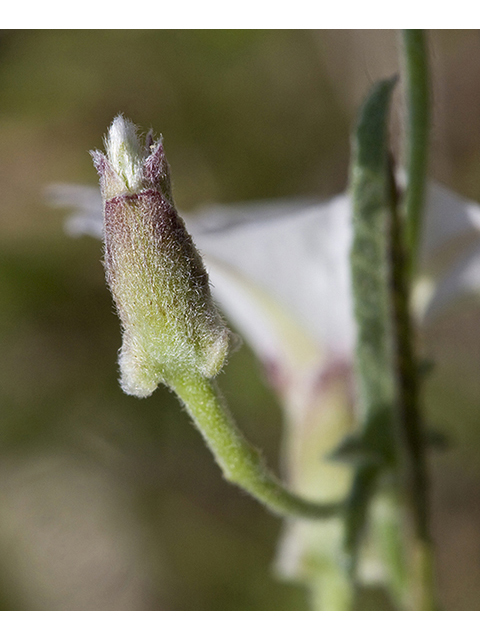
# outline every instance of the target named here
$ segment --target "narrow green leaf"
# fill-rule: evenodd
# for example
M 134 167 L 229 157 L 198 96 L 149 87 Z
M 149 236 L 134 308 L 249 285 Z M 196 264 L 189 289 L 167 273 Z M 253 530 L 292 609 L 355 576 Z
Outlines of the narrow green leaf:
M 362 108 L 353 141 L 350 189 L 352 193 L 354 237 L 351 253 L 351 263 L 355 318 L 357 327 L 357 338 L 355 363 L 357 384 L 359 436 L 369 451 L 383 461 L 383 467 L 394 460 L 395 383 L 393 359 L 391 298 L 389 291 L 390 281 L 389 240 L 392 207 L 394 203 L 388 148 L 388 116 L 390 101 L 396 78 L 376 83 Z M 358 465 L 347 510 L 346 523 L 346 550 L 353 566 L 370 499 L 375 489 L 377 477 L 382 464 L 366 461 Z
M 390 405 L 393 397 L 394 385 L 392 370 L 391 317 L 389 287 L 390 274 L 388 257 L 391 199 L 389 187 L 387 122 L 389 103 L 395 80 L 388 80 L 376 84 L 362 109 L 357 130 L 353 142 L 353 152 L 351 176 L 351 189 L 353 204 L 354 237 L 351 254 L 351 262 L 355 317 L 357 326 L 356 371 L 358 378 L 360 401 L 360 421 L 364 422 L 383 405 Z

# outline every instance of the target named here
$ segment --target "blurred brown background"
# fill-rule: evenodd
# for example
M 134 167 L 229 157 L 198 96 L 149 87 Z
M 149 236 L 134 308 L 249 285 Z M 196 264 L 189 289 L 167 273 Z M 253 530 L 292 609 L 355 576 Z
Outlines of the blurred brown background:
M 374 80 L 398 72 L 398 39 L 395 31 L 101 31 L 2 31 L 0 35 L 0 407 L 0 606 L 4 609 L 306 609 L 307 601 L 302 588 L 278 582 L 270 571 L 281 523 L 222 479 L 208 452 L 173 396 L 162 388 L 145 402 L 122 395 L 117 383 L 116 356 L 121 334 L 103 278 L 100 242 L 90 238 L 71 239 L 63 233 L 65 214 L 45 204 L 45 187 L 54 181 L 96 185 L 96 176 L 87 151 L 100 146 L 111 119 L 120 111 L 147 130 L 164 133 L 178 207 L 187 212 L 202 204 L 288 196 L 329 196 L 346 189 L 350 134 L 357 108 Z M 441 602 L 446 609 L 479 609 L 480 600 L 480 312 L 472 302 L 451 315 L 439 318 L 425 340 L 442 354 L 428 388 L 428 418 L 451 434 L 450 450 L 432 455 L 433 488 Z M 434 96 L 431 175 L 466 197 L 480 201 L 480 34 L 476 31 L 443 31 L 429 33 Z M 281 411 L 246 345 L 232 359 L 220 381 L 241 426 L 275 466 L 281 437 Z M 393 146 L 401 153 L 402 102 L 397 98 L 392 122 Z M 380 601 L 366 599 L 365 607 L 380 607 Z

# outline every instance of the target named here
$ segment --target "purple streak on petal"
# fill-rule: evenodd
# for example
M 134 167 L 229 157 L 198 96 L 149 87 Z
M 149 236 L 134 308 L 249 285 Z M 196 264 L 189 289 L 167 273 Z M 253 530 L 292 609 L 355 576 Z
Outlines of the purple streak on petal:
M 283 366 L 282 368 L 281 362 L 277 360 L 263 358 L 262 362 L 263 366 L 263 371 L 265 375 L 267 383 L 281 396 L 286 390 L 288 386 L 288 375 Z
M 313 388 L 313 394 L 319 396 L 325 393 L 335 384 L 341 381 L 346 385 L 348 392 L 348 398 L 352 407 L 354 403 L 354 386 L 353 363 L 351 359 L 336 355 L 332 355 L 327 361 L 318 371 Z

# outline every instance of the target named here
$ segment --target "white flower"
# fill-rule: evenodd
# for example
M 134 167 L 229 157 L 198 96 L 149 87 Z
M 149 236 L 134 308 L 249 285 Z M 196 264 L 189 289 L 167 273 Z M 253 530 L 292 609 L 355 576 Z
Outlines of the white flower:
M 343 497 L 349 486 L 351 470 L 328 459 L 328 455 L 352 426 L 352 370 L 355 329 L 353 320 L 349 260 L 351 237 L 351 204 L 348 196 L 341 195 L 323 202 L 287 200 L 205 207 L 187 219 L 187 225 L 206 263 L 217 301 L 236 329 L 256 352 L 280 398 L 287 427 L 285 453 L 287 480 L 293 489 L 312 499 L 335 500 Z M 421 245 L 420 272 L 414 293 L 415 311 L 418 321 L 425 323 L 461 297 L 480 291 L 480 206 L 459 197 L 441 186 L 430 184 L 427 192 L 424 231 Z M 338 520 L 324 523 L 289 522 L 283 537 L 278 566 L 283 575 L 309 583 L 317 608 L 332 609 L 347 607 L 351 587 L 340 561 L 342 526 Z M 101 201 L 98 192 L 85 187 L 57 186 L 52 191 L 56 205 L 75 208 L 75 214 L 67 222 L 67 230 L 77 235 L 82 233 L 101 234 Z M 382 581 L 388 580 L 384 567 L 374 556 L 364 562 L 363 576 Z M 395 519 L 395 513 L 391 511 L 385 517 Z M 377 507 L 385 512 L 385 504 Z

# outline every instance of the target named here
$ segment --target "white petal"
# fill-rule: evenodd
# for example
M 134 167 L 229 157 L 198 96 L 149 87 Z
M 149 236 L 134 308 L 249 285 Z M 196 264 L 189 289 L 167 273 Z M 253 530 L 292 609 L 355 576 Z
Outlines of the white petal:
M 196 242 L 208 265 L 215 262 L 212 280 L 215 287 L 215 271 L 222 267 L 235 270 L 259 289 L 269 293 L 275 301 L 293 315 L 301 328 L 323 344 L 328 344 L 331 350 L 341 353 L 350 352 L 353 342 L 353 332 L 348 254 L 351 240 L 350 209 L 347 196 L 340 196 L 319 204 L 269 202 L 266 207 L 260 203 L 253 207 L 226 209 L 222 226 L 212 229 L 215 214 L 206 217 L 206 225 L 202 229 L 201 220 L 190 225 Z M 223 287 L 214 292 L 222 305 Z M 272 211 L 280 211 L 284 214 L 272 217 Z
M 457 261 L 438 283 L 433 292 L 425 313 L 425 321 L 431 320 L 448 307 L 461 298 L 467 298 L 473 295 L 479 296 L 480 292 L 480 243 L 464 255 L 461 259 Z
M 46 197 L 47 201 L 51 206 L 59 208 L 68 208 L 72 210 L 72 214 L 65 220 L 65 229 L 68 234 L 73 236 L 90 235 L 99 238 L 103 238 L 103 206 L 101 194 L 98 187 L 91 187 L 82 185 L 64 184 L 51 184 L 46 191 Z
M 142 167 L 144 159 L 144 152 L 138 138 L 135 125 L 121 115 L 118 115 L 111 124 L 105 144 L 108 159 L 115 172 L 124 182 L 127 189 L 134 192 L 140 189 L 142 185 Z
M 447 244 L 462 237 L 480 234 L 480 206 L 476 203 L 466 200 L 444 187 L 432 182 L 427 189 L 425 224 L 423 230 L 422 253 L 423 259 L 428 264 L 436 252 Z

